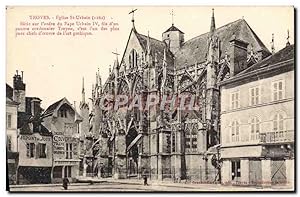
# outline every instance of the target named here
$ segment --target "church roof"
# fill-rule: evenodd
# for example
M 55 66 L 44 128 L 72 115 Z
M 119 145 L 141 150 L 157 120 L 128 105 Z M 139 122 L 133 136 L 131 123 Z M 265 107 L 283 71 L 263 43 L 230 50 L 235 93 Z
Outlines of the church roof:
M 243 18 L 238 20 L 230 23 L 216 29 L 215 33 L 221 42 L 221 58 L 224 57 L 226 49 L 228 51 L 229 46 L 229 42 L 234 34 L 237 39 L 253 44 L 253 51 L 263 51 L 270 55 L 269 51 L 255 33 Z M 206 56 L 208 45 L 208 41 L 210 32 L 207 32 L 189 40 L 183 43 L 183 45 L 178 52 L 175 53 L 175 66 L 178 68 L 182 68 L 187 62 L 187 65 L 193 65 L 196 63 L 201 63 L 206 61 Z
M 164 56 L 164 49 L 166 49 L 167 65 L 173 67 L 173 55 L 169 50 L 164 42 L 156 39 L 154 38 L 149 37 L 150 39 L 150 43 L 151 53 L 154 61 L 155 56 L 155 52 L 157 54 L 157 58 L 159 66 L 160 65 L 162 65 Z M 141 34 L 140 34 L 136 32 L 136 34 L 144 50 L 147 51 L 147 42 L 148 36 Z
M 276 53 L 270 56 L 255 64 L 238 74 L 237 76 L 254 71 L 258 70 L 259 69 L 267 67 L 271 67 L 277 64 L 277 63 L 284 62 L 290 60 L 294 58 L 294 45 L 290 45 L 282 49 Z
M 185 33 L 183 32 L 176 27 L 172 24 L 173 25 L 164 32 L 165 33 L 171 31 L 178 31 L 183 34 Z
M 65 97 L 63 98 L 49 106 L 42 115 L 43 117 L 52 116 L 57 116 L 58 111 L 60 107 L 64 104 L 67 104 L 75 113 L 75 121 L 79 120 L 80 122 L 82 119 L 82 117 L 78 114 L 76 110 Z

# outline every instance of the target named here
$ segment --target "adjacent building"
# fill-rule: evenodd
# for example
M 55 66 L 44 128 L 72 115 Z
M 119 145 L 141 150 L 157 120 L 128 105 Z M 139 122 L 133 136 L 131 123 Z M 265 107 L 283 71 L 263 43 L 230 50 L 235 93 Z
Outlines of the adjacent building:
M 294 50 L 294 46 L 288 43 L 286 47 L 265 59 L 254 64 L 235 76 L 220 83 L 221 99 L 221 144 L 222 172 L 222 184 L 262 185 L 269 186 L 272 184 L 288 184 L 293 185 L 295 179 L 294 174 L 295 165 L 294 167 L 295 105 L 295 88 L 294 71 L 295 67 Z
M 26 97 L 26 85 L 23 81 L 23 71 L 21 75 L 17 72 L 13 78 L 13 88 L 7 85 L 7 143 L 8 154 L 7 156 L 8 162 L 9 176 L 11 179 L 10 172 L 15 171 L 13 183 L 22 184 L 47 183 L 51 182 L 52 150 L 52 134 L 41 124 L 42 120 L 40 116 L 43 109 L 40 107 L 41 99 L 34 97 Z M 13 160 L 10 155 L 16 155 L 19 160 Z
M 18 152 L 18 148 L 17 137 L 18 137 L 17 122 L 18 107 L 19 103 L 15 102 L 13 99 L 13 88 L 7 84 L 6 85 L 6 146 L 7 162 L 8 176 L 9 184 L 16 184 L 16 180 L 18 161 L 19 156 Z
M 76 112 L 76 110 L 69 102 L 65 97 L 49 106 L 42 115 L 43 125 L 53 134 L 52 147 L 53 163 L 52 167 L 51 174 L 52 183 L 59 182 L 61 183 L 63 178 L 65 177 L 69 178 L 70 181 L 74 181 L 79 175 L 79 166 L 80 162 L 79 155 L 80 146 L 79 131 L 79 124 L 82 120 L 81 116 Z

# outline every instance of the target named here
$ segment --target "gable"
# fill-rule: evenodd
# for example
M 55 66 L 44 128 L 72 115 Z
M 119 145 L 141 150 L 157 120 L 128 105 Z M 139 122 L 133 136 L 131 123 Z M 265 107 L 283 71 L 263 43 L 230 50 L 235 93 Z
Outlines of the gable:
M 60 100 L 49 106 L 42 115 L 43 118 L 50 116 L 57 117 L 59 117 L 60 110 L 61 108 L 65 108 L 68 109 L 69 112 L 72 112 L 72 117 L 74 114 L 75 118 L 75 121 L 79 120 L 80 122 L 82 119 L 82 117 L 78 114 L 76 110 L 70 103 L 66 98 L 64 98 Z
M 133 49 L 137 52 L 138 56 L 138 57 L 142 57 L 142 56 L 145 52 L 139 40 L 135 31 L 133 30 L 132 30 L 129 37 L 124 53 L 122 59 L 121 64 L 125 64 L 128 69 L 129 67 L 129 56 L 131 52 Z M 120 69 L 120 71 L 124 71 L 124 67 L 122 66 Z

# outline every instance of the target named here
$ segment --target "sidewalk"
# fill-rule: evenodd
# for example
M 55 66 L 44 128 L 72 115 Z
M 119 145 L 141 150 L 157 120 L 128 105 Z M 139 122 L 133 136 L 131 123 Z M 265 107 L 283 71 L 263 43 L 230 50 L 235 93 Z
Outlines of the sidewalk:
M 17 188 L 32 187 L 49 187 L 62 186 L 62 183 L 58 183 L 52 184 L 53 183 L 49 184 L 34 184 L 18 185 L 10 185 L 10 188 Z M 72 186 L 82 186 L 89 185 L 92 183 L 88 182 L 83 182 L 81 183 L 71 183 Z M 103 180 L 99 180 L 96 182 L 92 182 L 95 183 L 104 183 L 108 181 Z
M 179 183 L 175 183 L 171 181 L 164 181 L 148 180 L 149 187 L 153 188 L 166 187 L 173 188 L 172 190 L 176 191 L 180 191 L 180 188 L 191 189 L 195 191 L 224 191 L 289 191 L 293 190 L 285 186 L 273 186 L 268 188 L 264 188 L 251 186 L 244 186 L 224 185 L 218 184 L 192 183 L 187 183 L 183 182 Z M 143 186 L 143 179 L 120 179 L 106 178 L 89 177 L 80 179 L 81 183 L 72 183 L 71 186 L 91 186 L 91 183 L 96 186 L 97 185 L 104 185 L 112 183 L 123 185 L 130 185 Z M 63 185 L 61 184 L 32 184 L 28 185 L 11 185 L 10 188 L 22 188 L 43 187 L 55 187 Z
M 256 186 L 247 186 L 227 185 L 217 184 L 197 183 L 185 183 L 184 181 L 180 183 L 175 183 L 171 181 L 159 181 L 153 180 L 155 181 L 148 180 L 148 184 L 151 186 L 161 186 L 178 188 L 197 189 L 203 191 L 203 188 L 206 188 L 207 191 L 213 190 L 220 191 L 249 191 L 262 191 L 260 190 L 269 191 L 278 190 L 291 191 L 292 189 L 287 186 L 274 186 L 267 188 L 263 188 L 259 186 L 255 187 Z M 143 185 L 143 179 L 122 179 L 104 178 L 107 182 L 123 184 L 128 184 Z

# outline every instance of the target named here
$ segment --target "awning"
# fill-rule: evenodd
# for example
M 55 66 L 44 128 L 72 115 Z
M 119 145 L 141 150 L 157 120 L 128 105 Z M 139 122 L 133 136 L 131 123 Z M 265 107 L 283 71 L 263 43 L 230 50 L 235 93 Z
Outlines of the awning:
M 205 153 L 205 155 L 211 154 L 215 154 L 218 153 L 218 152 L 220 148 L 221 144 L 216 144 L 218 145 L 215 145 L 209 148 Z
M 134 140 L 130 143 L 127 149 L 128 152 L 140 139 L 141 139 L 142 135 L 143 134 L 138 134 Z

